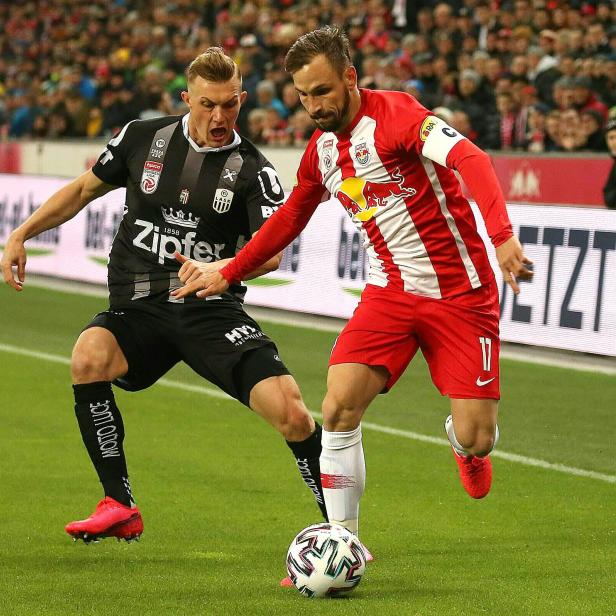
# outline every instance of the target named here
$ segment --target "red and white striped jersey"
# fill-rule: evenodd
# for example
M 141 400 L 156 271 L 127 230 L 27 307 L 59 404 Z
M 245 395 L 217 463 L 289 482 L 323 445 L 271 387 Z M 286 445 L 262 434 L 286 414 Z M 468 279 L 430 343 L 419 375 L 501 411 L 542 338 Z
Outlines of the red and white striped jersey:
M 287 201 L 240 254 L 221 272 L 228 280 L 237 279 L 258 265 L 269 241 L 270 252 L 282 242 L 281 234 L 288 243 L 301 231 L 321 200 L 324 190 L 337 197 L 361 233 L 370 264 L 368 283 L 381 287 L 390 287 L 433 298 L 445 298 L 477 288 L 494 279 L 484 244 L 477 231 L 473 213 L 454 173 L 448 166 L 459 169 L 477 201 L 493 242 L 498 245 L 513 235 L 503 197 L 486 155 L 444 122 L 432 114 L 407 93 L 360 90 L 361 106 L 353 121 L 344 131 L 336 133 L 317 130 L 308 144 L 297 174 L 297 183 Z

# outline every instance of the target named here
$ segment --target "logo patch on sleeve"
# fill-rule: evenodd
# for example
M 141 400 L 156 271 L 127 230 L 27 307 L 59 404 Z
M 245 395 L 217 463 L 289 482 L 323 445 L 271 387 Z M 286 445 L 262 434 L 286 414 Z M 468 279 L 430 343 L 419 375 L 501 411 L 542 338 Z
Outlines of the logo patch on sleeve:
M 423 122 L 420 129 L 420 139 L 425 142 L 428 137 L 439 121 L 437 117 L 433 116 L 428 116 Z

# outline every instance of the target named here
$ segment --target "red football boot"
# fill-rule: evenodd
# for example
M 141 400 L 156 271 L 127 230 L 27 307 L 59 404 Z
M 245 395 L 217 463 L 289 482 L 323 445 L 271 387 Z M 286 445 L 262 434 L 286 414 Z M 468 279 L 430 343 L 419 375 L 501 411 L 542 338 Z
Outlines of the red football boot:
M 66 525 L 64 530 L 76 540 L 81 539 L 87 543 L 107 537 L 114 537 L 128 541 L 138 539 L 143 531 L 143 520 L 137 507 L 130 508 L 110 497 L 106 497 L 98 503 L 93 514 L 87 519 L 72 522 Z
M 463 487 L 470 496 L 475 499 L 480 499 L 485 497 L 490 491 L 492 480 L 492 464 L 488 455 L 482 458 L 475 456 L 464 457 L 459 455 L 452 449 L 455 458 L 458 465 L 460 477 Z

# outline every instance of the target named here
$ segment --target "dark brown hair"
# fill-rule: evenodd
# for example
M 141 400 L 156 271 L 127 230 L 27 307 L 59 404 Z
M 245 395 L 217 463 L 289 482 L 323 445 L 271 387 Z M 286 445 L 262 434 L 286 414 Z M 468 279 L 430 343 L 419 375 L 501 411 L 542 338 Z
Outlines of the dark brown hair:
M 307 33 L 300 37 L 291 47 L 285 57 L 284 66 L 285 70 L 292 74 L 299 70 L 305 65 L 309 63 L 318 55 L 324 55 L 340 76 L 351 64 L 350 47 L 348 38 L 342 29 L 336 26 L 327 26 Z
M 226 82 L 236 76 L 241 80 L 241 74 L 237 65 L 232 58 L 226 55 L 221 47 L 210 47 L 194 59 L 190 64 L 186 70 L 186 74 L 187 82 L 190 83 L 199 76 L 208 81 L 215 82 Z

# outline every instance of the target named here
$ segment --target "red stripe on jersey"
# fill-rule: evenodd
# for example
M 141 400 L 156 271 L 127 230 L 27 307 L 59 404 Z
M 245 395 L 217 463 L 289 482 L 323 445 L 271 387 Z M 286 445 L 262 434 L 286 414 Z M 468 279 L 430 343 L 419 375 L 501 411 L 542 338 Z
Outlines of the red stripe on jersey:
M 374 219 L 370 219 L 362 224 L 380 261 L 383 263 L 384 270 L 386 274 L 388 282 L 392 287 L 403 290 L 404 285 L 399 267 L 394 263 L 392 254 L 388 248 L 384 238 Z M 350 157 L 350 149 L 351 145 L 348 138 L 338 142 L 337 147 L 339 154 L 337 163 L 341 170 L 343 180 L 350 177 L 356 177 L 356 172 Z
M 435 168 L 446 198 L 447 207 L 455 222 L 459 233 L 466 247 L 469 257 L 473 263 L 482 284 L 487 284 L 492 280 L 493 272 L 488 260 L 484 242 L 478 234 L 476 222 L 467 200 L 462 196 L 458 180 L 451 170 L 435 164 Z
M 410 198 L 405 198 L 406 206 L 436 274 L 439 287 L 443 297 L 450 295 L 454 291 L 458 293 L 471 290 L 472 286 L 457 245 L 444 215 L 441 210 L 440 204 L 430 178 L 422 164 L 415 166 L 413 177 L 421 174 L 422 178 L 418 185 L 426 187 L 423 193 Z
M 393 257 L 381 232 L 376 223 L 374 217 L 363 222 L 363 226 L 375 250 L 384 266 L 384 270 L 387 276 L 388 283 L 392 288 L 404 290 L 404 285 L 399 267 L 393 262 Z
M 354 478 L 350 476 L 340 475 L 335 475 L 325 474 L 321 473 L 321 480 L 322 488 L 331 489 L 343 489 L 353 487 L 357 484 Z

